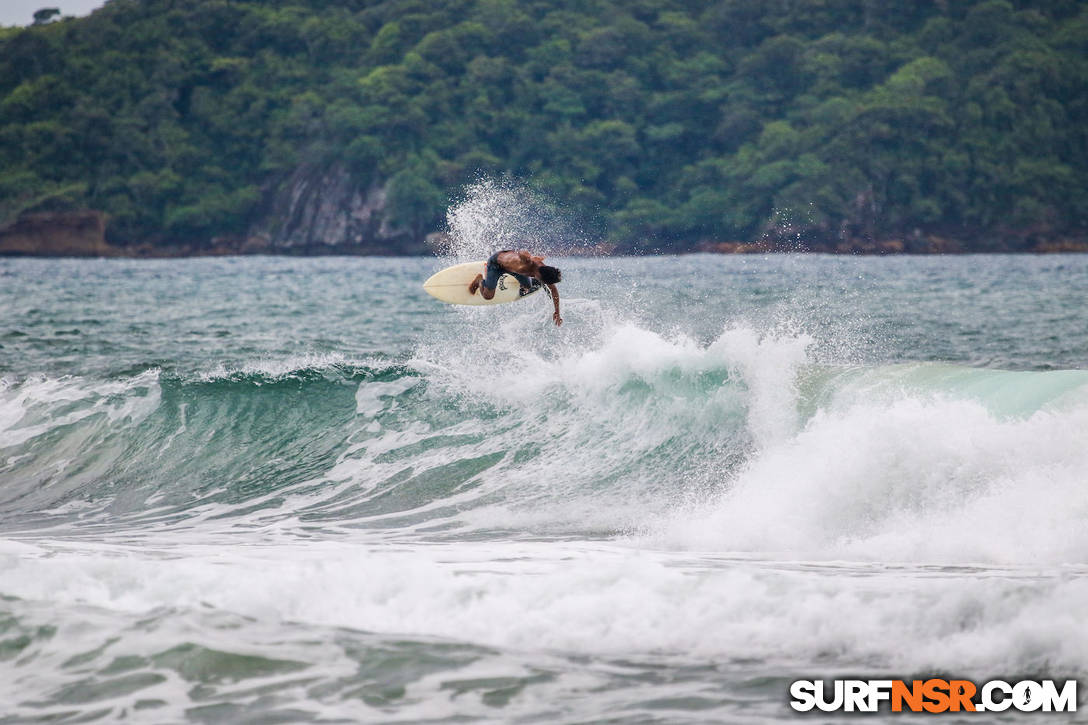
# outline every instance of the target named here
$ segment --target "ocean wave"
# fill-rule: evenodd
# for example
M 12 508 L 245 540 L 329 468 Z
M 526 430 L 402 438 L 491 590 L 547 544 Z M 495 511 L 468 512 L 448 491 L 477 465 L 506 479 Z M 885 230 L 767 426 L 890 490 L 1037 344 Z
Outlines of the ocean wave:
M 811 361 L 812 338 L 789 330 L 731 326 L 709 343 L 662 335 L 626 321 L 604 326 L 593 346 L 521 345 L 481 347 L 471 332 L 454 344 L 423 345 L 411 359 L 351 361 L 335 355 L 285 358 L 187 375 L 151 371 L 117 381 L 7 379 L 0 390 L 1 472 L 7 481 L 0 503 L 9 514 L 53 512 L 81 503 L 80 516 L 212 519 L 224 522 L 291 520 L 315 526 L 354 527 L 396 523 L 399 537 L 516 531 L 526 536 L 625 536 L 677 548 L 738 552 L 775 551 L 814 557 L 949 562 L 1082 562 L 1088 558 L 1087 511 L 1079 503 L 1088 464 L 1088 371 L 1014 372 L 943 365 L 833 366 Z M 501 333 L 516 338 L 523 316 Z
M 358 361 L 349 359 L 338 353 L 326 353 L 259 359 L 232 366 L 221 365 L 181 379 L 185 381 L 212 383 L 222 381 L 261 384 L 290 381 L 328 380 L 359 381 L 402 373 L 404 368 L 383 360 L 371 359 Z
M 0 389 L 0 505 L 12 526 L 25 519 L 61 518 L 73 502 L 82 502 L 81 517 L 102 516 L 113 522 L 126 515 L 159 514 L 164 507 L 182 516 L 200 516 L 208 503 L 241 503 L 311 479 L 331 467 L 351 430 L 360 381 L 397 380 L 409 373 L 397 365 L 373 367 L 339 360 L 291 360 L 184 376 L 155 369 L 112 380 L 31 376 L 20 379 L 7 378 Z

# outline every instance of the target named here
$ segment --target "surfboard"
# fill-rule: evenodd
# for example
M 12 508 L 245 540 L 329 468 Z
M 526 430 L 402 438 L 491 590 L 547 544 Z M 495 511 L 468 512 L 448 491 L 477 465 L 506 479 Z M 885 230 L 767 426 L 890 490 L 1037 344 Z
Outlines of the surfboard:
M 490 300 L 485 300 L 478 290 L 474 296 L 469 294 L 468 287 L 477 274 L 485 274 L 486 261 L 480 261 L 453 265 L 437 272 L 424 282 L 423 289 L 438 300 L 452 304 L 469 305 L 493 305 L 514 302 L 539 291 L 543 286 L 534 278 L 532 287 L 528 290 L 523 290 L 517 279 L 505 273 L 498 278 L 495 296 Z

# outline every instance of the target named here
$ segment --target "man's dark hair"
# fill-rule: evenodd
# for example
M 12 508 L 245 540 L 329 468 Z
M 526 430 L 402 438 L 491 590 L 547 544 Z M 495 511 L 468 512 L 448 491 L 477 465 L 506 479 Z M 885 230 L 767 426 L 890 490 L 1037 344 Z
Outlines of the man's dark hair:
M 560 270 L 554 267 L 546 265 L 541 265 L 539 268 L 539 277 L 542 282 L 546 284 L 554 284 L 560 282 L 562 278 L 562 275 Z

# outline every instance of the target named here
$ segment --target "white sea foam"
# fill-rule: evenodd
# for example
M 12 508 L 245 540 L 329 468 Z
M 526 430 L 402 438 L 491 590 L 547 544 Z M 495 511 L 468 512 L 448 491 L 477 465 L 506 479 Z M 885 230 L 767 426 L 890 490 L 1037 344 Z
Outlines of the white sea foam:
M 54 429 L 72 424 L 96 414 L 104 414 L 110 422 L 128 421 L 136 424 L 157 407 L 160 397 L 159 370 L 151 369 L 131 378 L 113 381 L 92 380 L 75 377 L 52 378 L 42 375 L 35 375 L 21 381 L 6 378 L 0 386 L 0 447 L 14 447 Z
M 854 392 L 818 411 L 797 435 L 763 450 L 746 464 L 725 492 L 712 501 L 678 514 L 654 538 L 663 543 L 695 549 L 792 552 L 806 556 L 926 562 L 1088 563 L 1088 508 L 1084 496 L 1088 458 L 1088 390 L 1063 394 L 1062 403 L 1021 417 L 997 415 L 983 403 L 949 393 L 903 389 L 859 403 Z
M 0 543 L 0 566 L 8 594 L 34 600 L 87 604 L 128 612 L 209 607 L 269 621 L 289 621 L 399 635 L 436 636 L 521 650 L 612 655 L 652 654 L 724 661 L 739 656 L 782 664 L 822 661 L 831 666 L 864 666 L 908 672 L 936 668 L 974 675 L 1021 671 L 1088 672 L 1088 635 L 1078 615 L 1088 604 L 1088 579 L 1055 572 L 1000 571 L 965 573 L 704 560 L 694 569 L 683 559 L 611 546 L 494 543 L 390 549 L 341 543 L 251 546 L 247 548 L 184 546 L 158 552 L 86 546 L 77 551 L 61 545 L 27 546 Z
M 349 363 L 345 356 L 339 353 L 312 353 L 306 354 L 251 360 L 239 365 L 221 365 L 198 374 L 199 379 L 205 382 L 209 382 L 241 375 L 247 376 L 258 375 L 274 379 L 283 378 L 296 374 L 302 370 L 322 370 Z

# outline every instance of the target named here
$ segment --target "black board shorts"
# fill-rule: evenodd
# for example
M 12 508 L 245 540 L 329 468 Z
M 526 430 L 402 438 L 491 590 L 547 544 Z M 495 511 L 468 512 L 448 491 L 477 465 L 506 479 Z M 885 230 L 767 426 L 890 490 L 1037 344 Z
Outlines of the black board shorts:
M 497 287 L 500 277 L 505 274 L 515 278 L 519 283 L 522 289 L 521 291 L 523 295 L 528 291 L 535 289 L 535 280 L 523 274 L 507 271 L 497 260 L 497 256 L 505 251 L 512 251 L 510 250 L 500 250 L 489 257 L 486 266 L 486 273 L 481 285 L 493 290 Z

